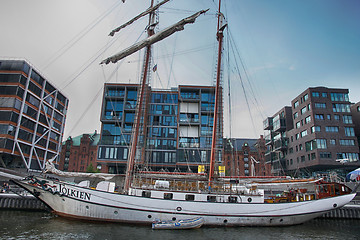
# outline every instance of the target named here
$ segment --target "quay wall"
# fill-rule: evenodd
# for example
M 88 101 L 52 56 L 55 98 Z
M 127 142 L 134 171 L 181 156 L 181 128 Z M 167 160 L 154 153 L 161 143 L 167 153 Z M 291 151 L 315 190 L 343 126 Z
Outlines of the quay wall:
M 44 211 L 49 209 L 45 204 L 37 199 L 33 196 L 24 196 L 13 194 L 0 193 L 0 209 L 4 209 L 25 210 L 33 210 Z

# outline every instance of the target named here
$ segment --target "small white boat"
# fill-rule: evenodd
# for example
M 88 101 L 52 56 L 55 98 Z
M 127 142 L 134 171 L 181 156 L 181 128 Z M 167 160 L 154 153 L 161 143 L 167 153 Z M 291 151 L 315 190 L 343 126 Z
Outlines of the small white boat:
M 198 218 L 185 219 L 181 220 L 174 220 L 176 221 L 171 220 L 167 221 L 155 220 L 152 224 L 152 229 L 171 229 L 169 230 L 176 229 L 191 229 L 200 228 L 204 223 L 204 218 L 200 217 L 196 217 Z

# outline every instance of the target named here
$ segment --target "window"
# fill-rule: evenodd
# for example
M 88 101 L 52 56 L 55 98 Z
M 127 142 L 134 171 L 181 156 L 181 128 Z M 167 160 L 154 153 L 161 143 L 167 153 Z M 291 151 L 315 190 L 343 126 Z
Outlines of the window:
M 207 201 L 210 202 L 216 202 L 216 196 L 212 195 L 208 195 L 207 197 Z
M 329 114 L 327 114 L 327 120 L 331 120 L 331 115 Z
M 236 203 L 237 201 L 237 197 L 235 196 L 229 196 L 228 198 L 228 202 L 232 203 Z
M 294 118 L 295 120 L 298 116 L 298 112 L 294 113 Z
M 306 151 L 310 151 L 315 149 L 317 148 L 316 141 L 314 140 L 306 142 L 305 143 L 305 149 Z
M 344 115 L 343 118 L 343 123 L 348 124 L 352 124 L 353 123 L 352 118 L 352 116 L 350 115 Z
M 355 140 L 347 139 L 340 139 L 339 143 L 341 144 L 339 145 L 348 146 L 355 146 Z
M 318 92 L 312 92 L 312 96 L 315 97 L 320 97 L 320 93 Z
M 303 101 L 305 102 L 308 98 L 308 94 L 305 94 L 303 97 Z
M 311 116 L 309 116 L 305 118 L 305 123 L 307 124 L 311 122 Z
M 327 98 L 328 94 L 325 92 L 323 92 L 322 95 L 322 97 Z
M 303 150 L 303 145 L 301 143 L 299 146 L 299 151 Z
M 185 195 L 185 200 L 188 201 L 194 201 L 195 197 L 196 196 L 192 194 L 189 194 Z
M 344 93 L 332 93 L 330 94 L 331 96 L 331 101 L 349 101 L 349 99 L 348 94 Z
M 330 145 L 336 145 L 336 139 L 330 139 L 329 142 Z
M 297 100 L 294 104 L 294 108 L 297 108 L 299 106 L 299 102 Z
M 333 112 L 348 112 L 349 114 L 350 110 L 350 105 L 348 104 L 332 104 L 333 110 Z
M 307 109 L 308 108 L 304 107 L 301 109 L 301 114 L 302 114 L 306 113 Z
M 331 153 L 329 152 L 320 152 L 319 154 L 320 158 L 326 158 L 331 159 L 332 157 L 331 158 Z
M 359 161 L 359 154 L 357 153 L 337 153 L 337 159 L 349 159 L 350 162 Z
M 334 120 L 339 121 L 340 121 L 340 116 L 336 114 L 334 116 Z
M 142 197 L 145 197 L 150 198 L 151 196 L 151 191 L 142 191 Z
M 301 132 L 301 137 L 303 137 L 307 136 L 307 130 L 305 130 Z
M 296 128 L 300 128 L 300 121 L 296 123 Z
M 170 200 L 173 199 L 173 193 L 164 193 L 164 199 Z
M 315 114 L 315 119 L 318 120 L 324 120 L 324 114 Z
M 335 126 L 326 126 L 325 128 L 326 132 L 338 132 L 339 131 L 339 127 Z
M 316 139 L 317 147 L 319 149 L 326 149 L 327 148 L 326 139 Z
M 298 132 L 295 136 L 296 139 L 299 139 L 300 135 Z
M 355 136 L 354 128 L 352 127 L 347 127 L 343 128 L 345 129 L 345 136 Z
M 315 108 L 320 109 L 326 109 L 326 103 L 315 103 Z

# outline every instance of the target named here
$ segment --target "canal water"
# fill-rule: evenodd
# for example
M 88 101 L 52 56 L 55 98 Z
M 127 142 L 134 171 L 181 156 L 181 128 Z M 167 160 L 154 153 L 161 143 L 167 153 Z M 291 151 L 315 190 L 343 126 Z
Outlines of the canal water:
M 360 220 L 318 219 L 313 220 L 301 225 L 286 227 L 247 227 L 225 228 L 204 228 L 189 230 L 152 230 L 150 226 L 138 226 L 110 223 L 99 223 L 65 219 L 46 212 L 39 212 L 0 210 L 0 239 L 97 239 L 101 240 L 110 239 L 123 239 L 130 240 L 134 239 L 139 240 L 143 239 L 150 240 L 154 239 L 159 240 L 192 240 L 205 239 L 210 240 L 254 239 L 258 240 L 267 239 L 299 239 L 303 240 L 308 239 L 360 239 Z

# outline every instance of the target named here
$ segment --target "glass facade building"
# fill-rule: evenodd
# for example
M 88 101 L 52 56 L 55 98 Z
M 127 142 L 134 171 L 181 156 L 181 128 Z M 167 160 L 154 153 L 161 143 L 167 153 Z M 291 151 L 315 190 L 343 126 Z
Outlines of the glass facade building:
M 144 122 L 146 127 L 145 134 L 140 137 L 143 147 L 141 162 L 142 167 L 156 171 L 161 169 L 171 171 L 189 171 L 197 172 L 198 165 L 208 165 L 210 160 L 211 137 L 212 133 L 214 105 L 215 100 L 214 93 L 216 88 L 204 86 L 180 86 L 167 90 L 153 90 L 149 88 L 147 92 L 145 116 Z M 123 173 L 125 169 L 130 146 L 132 127 L 134 122 L 138 85 L 130 84 L 105 84 L 101 119 L 102 125 L 101 138 L 98 150 L 98 162 L 101 166 L 103 172 L 118 173 Z M 222 133 L 217 139 L 222 147 Z M 219 153 L 217 161 L 222 161 Z
M 23 60 L 0 60 L 0 147 L 1 165 L 8 167 L 25 167 L 31 170 L 40 170 L 44 168 L 45 159 L 49 159 L 59 154 L 68 104 L 68 99 L 46 79 L 32 66 L 27 62 Z

